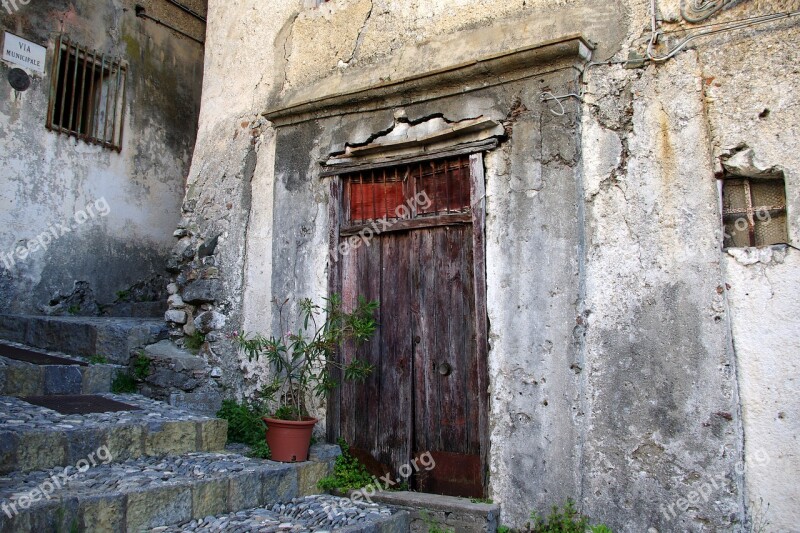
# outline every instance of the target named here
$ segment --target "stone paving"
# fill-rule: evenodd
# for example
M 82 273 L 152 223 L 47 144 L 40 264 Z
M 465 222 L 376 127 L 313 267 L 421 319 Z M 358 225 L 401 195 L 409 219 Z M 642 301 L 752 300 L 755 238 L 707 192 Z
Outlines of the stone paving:
M 42 524 L 60 513 L 71 513 L 75 508 L 71 502 L 77 502 L 76 518 L 86 531 L 104 530 L 109 527 L 137 531 L 164 525 L 181 523 L 208 516 L 269 505 L 316 492 L 316 481 L 332 470 L 335 446 L 316 445 L 318 461 L 290 464 L 254 459 L 230 453 L 187 453 L 162 457 L 147 457 L 103 464 L 104 455 L 95 456 L 95 462 L 25 473 L 16 472 L 0 478 L 0 502 L 21 513 L 8 521 L 0 512 L 0 530 L 25 530 L 27 524 Z
M 136 406 L 138 410 L 107 413 L 92 413 L 81 415 L 65 415 L 44 407 L 36 406 L 15 397 L 0 397 L 0 473 L 39 470 L 60 466 L 72 465 L 104 446 L 115 461 L 144 456 L 155 456 L 200 451 L 206 452 L 223 450 L 226 441 L 227 425 L 225 421 L 190 413 L 163 403 L 136 395 L 103 393 L 99 396 Z
M 211 516 L 170 527 L 153 528 L 151 533 L 169 533 L 188 532 L 207 533 L 218 532 L 245 533 L 256 532 L 260 533 L 289 532 L 294 533 L 346 531 L 355 532 L 369 529 L 371 531 L 408 531 L 402 527 L 407 525 L 407 516 L 398 516 L 398 512 L 389 507 L 367 502 L 354 502 L 350 499 L 326 495 L 300 497 L 286 503 L 277 503 L 271 506 L 252 509 L 215 517 Z
M 133 394 L 123 394 L 101 393 L 100 396 L 128 404 L 138 408 L 138 410 L 110 413 L 91 413 L 80 415 L 65 415 L 46 408 L 30 404 L 19 398 L 13 397 L 0 397 L 0 431 L 20 431 L 58 428 L 65 429 L 105 427 L 110 424 L 117 425 L 140 422 L 147 423 L 157 421 L 187 421 L 214 420 L 214 418 L 194 414 L 158 401 Z

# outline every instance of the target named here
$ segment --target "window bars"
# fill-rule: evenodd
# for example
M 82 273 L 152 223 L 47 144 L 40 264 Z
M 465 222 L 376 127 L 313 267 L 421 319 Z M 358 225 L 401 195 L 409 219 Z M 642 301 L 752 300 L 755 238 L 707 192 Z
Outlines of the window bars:
M 127 74 L 128 70 L 127 64 L 106 54 L 101 54 L 71 42 L 62 35 L 57 39 L 51 73 L 51 84 L 46 128 L 58 133 L 73 136 L 87 142 L 120 152 L 123 138 Z
M 402 218 L 415 219 L 468 213 L 470 209 L 470 156 L 457 156 L 449 158 L 427 161 L 371 170 L 357 171 L 342 175 L 344 187 L 344 221 L 346 225 L 356 225 L 382 219 L 390 220 Z M 412 201 L 424 197 L 424 202 Z
M 745 178 L 737 179 L 725 178 L 723 182 L 722 193 L 723 197 L 724 247 L 755 247 L 788 242 L 786 199 L 784 179 L 749 179 Z

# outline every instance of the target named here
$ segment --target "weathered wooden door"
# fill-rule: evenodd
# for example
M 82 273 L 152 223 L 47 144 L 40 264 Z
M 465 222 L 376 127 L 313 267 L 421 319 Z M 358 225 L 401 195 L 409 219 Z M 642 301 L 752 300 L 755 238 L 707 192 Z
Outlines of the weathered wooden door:
M 394 480 L 411 473 L 410 486 L 426 492 L 479 497 L 483 495 L 483 473 L 485 386 L 485 338 L 480 291 L 484 286 L 476 271 L 476 241 L 482 251 L 482 239 L 476 239 L 475 212 L 472 208 L 474 157 L 460 157 L 342 176 L 342 212 L 332 289 L 341 291 L 346 305 L 352 305 L 359 296 L 380 301 L 379 332 L 367 346 L 345 346 L 343 358 L 357 357 L 370 361 L 376 370 L 365 383 L 345 383 L 331 399 L 331 437 L 343 436 L 351 445 L 354 452 L 377 473 L 391 472 Z M 483 277 L 481 251 L 478 271 Z

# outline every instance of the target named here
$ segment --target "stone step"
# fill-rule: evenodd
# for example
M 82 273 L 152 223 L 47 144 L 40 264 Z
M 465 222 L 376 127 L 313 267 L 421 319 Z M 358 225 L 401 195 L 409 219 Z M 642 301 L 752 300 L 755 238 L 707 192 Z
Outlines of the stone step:
M 106 393 L 98 395 L 97 403 L 109 400 L 123 403 L 135 409 L 112 412 L 94 412 L 83 414 L 63 414 L 53 409 L 32 404 L 16 397 L 0 396 L 0 474 L 18 471 L 24 472 L 73 465 L 93 454 L 109 455 L 115 463 L 140 457 L 203 451 L 218 451 L 224 448 L 227 435 L 227 421 L 193 414 L 157 401 L 131 394 L 121 395 Z M 68 406 L 68 397 L 44 397 L 44 401 L 56 399 L 63 404 L 62 409 Z M 103 410 L 110 407 L 99 405 Z
M 141 318 L 97 317 L 67 317 L 12 315 L 0 315 L 0 339 L 11 341 L 46 350 L 58 351 L 77 356 L 90 357 L 102 354 L 110 363 L 127 365 L 133 350 L 158 341 L 167 337 L 168 333 L 164 320 Z
M 450 530 L 460 533 L 495 533 L 498 527 L 501 509 L 498 504 L 456 497 L 405 491 L 385 491 L 376 491 L 371 497 L 372 501 L 388 505 L 396 509 L 407 511 L 410 515 L 410 532 L 415 533 L 428 533 L 432 526 L 445 531 Z
M 127 371 L 126 367 L 120 365 L 100 364 L 88 364 L 84 361 L 75 360 L 70 364 L 37 364 L 0 355 L 0 396 L 28 396 L 93 394 L 111 391 L 112 382 L 118 373 Z M 69 361 L 69 357 L 63 354 L 28 348 L 15 343 L 0 343 L 0 354 L 3 348 L 8 347 L 20 348 L 43 355 Z
M 115 317 L 162 318 L 169 307 L 166 301 L 157 301 L 155 302 L 119 302 L 102 307 L 101 312 L 102 316 Z
M 339 452 L 338 446 L 314 445 L 310 462 L 287 464 L 249 458 L 229 453 L 192 453 L 155 458 L 139 458 L 117 463 L 82 464 L 82 472 L 74 467 L 54 469 L 0 477 L 0 532 L 37 531 L 119 531 L 136 532 L 183 523 L 196 519 L 271 505 L 314 493 L 319 479 L 332 471 L 334 461 Z
M 181 523 L 171 527 L 160 527 L 152 529 L 150 533 L 183 533 L 187 532 L 206 533 L 226 531 L 306 533 L 314 531 L 331 531 L 353 533 L 361 532 L 378 533 L 408 533 L 410 518 L 408 512 L 394 509 L 390 507 L 362 501 L 355 501 L 325 494 L 301 497 L 288 502 L 217 516 L 210 516 Z

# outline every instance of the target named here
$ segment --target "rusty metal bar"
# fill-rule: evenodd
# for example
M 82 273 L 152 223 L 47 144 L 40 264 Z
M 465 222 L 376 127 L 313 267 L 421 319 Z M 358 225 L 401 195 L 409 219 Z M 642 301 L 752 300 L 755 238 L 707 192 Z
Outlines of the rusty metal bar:
M 59 133 L 63 133 L 64 129 L 64 121 L 63 123 L 64 115 L 64 110 L 66 103 L 67 74 L 69 67 L 69 40 L 67 40 L 66 44 L 65 63 L 66 65 L 64 69 L 64 81 L 62 89 L 62 94 L 58 125 L 59 125 Z
M 101 69 L 101 87 L 106 87 L 106 100 L 104 122 L 103 134 L 102 141 L 103 146 L 107 146 L 107 132 L 109 115 L 110 115 L 109 107 L 111 100 L 110 81 L 113 64 L 110 60 L 109 67 L 109 84 L 105 83 L 105 69 Z M 102 94 L 102 88 L 101 91 Z
M 55 106 L 57 98 L 58 88 L 58 75 L 60 66 L 62 39 L 64 35 L 59 35 L 54 48 L 54 55 L 51 70 L 51 79 L 49 100 L 48 107 L 47 123 L 46 124 L 49 129 L 54 129 L 54 122 Z
M 749 180 L 745 179 L 743 182 L 747 211 L 746 217 L 747 216 L 749 240 L 751 246 L 756 246 L 755 237 L 755 227 L 754 212 L 752 198 L 752 193 Z
M 83 66 L 81 78 L 81 84 L 80 97 L 78 101 L 78 113 L 76 130 L 79 135 L 83 133 L 82 129 L 83 125 L 84 104 L 85 88 L 86 75 L 88 70 L 88 49 L 83 49 Z
M 96 66 L 97 68 L 96 59 L 97 52 L 93 50 L 92 57 L 92 63 L 90 79 L 89 101 L 89 123 L 86 137 L 91 140 L 95 135 L 95 126 L 96 108 L 97 106 L 95 96 L 95 90 Z
M 73 70 L 73 79 L 72 90 L 70 94 L 70 104 L 69 111 L 68 128 L 70 131 L 74 131 L 73 122 L 75 107 L 77 81 L 79 66 L 79 60 L 80 50 L 77 44 L 73 47 L 75 52 L 74 59 L 75 66 Z
M 124 121 L 126 100 L 127 86 L 127 67 L 124 68 L 123 89 L 121 104 L 120 115 L 120 120 L 119 137 L 117 147 L 117 151 L 121 152 L 125 119 Z M 120 64 L 120 68 L 123 68 L 123 64 Z
M 116 80 L 113 107 L 112 132 L 112 146 L 116 146 L 117 113 L 117 109 L 119 96 L 119 92 L 121 77 L 121 61 L 117 63 L 117 76 Z
M 445 159 L 443 162 L 444 177 L 445 185 L 445 199 L 446 197 L 445 207 L 446 213 L 450 213 L 450 207 L 451 199 L 450 195 L 449 170 L 450 160 Z

